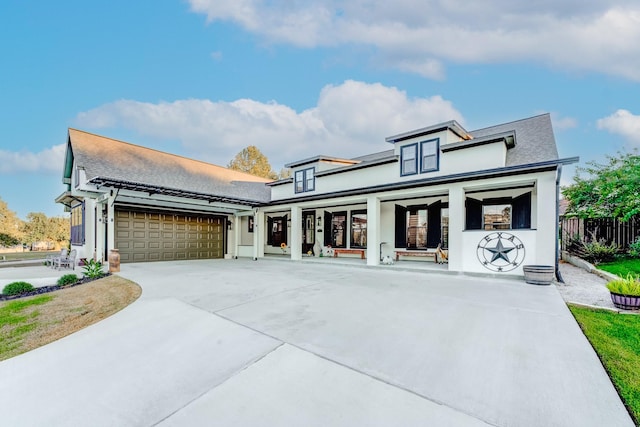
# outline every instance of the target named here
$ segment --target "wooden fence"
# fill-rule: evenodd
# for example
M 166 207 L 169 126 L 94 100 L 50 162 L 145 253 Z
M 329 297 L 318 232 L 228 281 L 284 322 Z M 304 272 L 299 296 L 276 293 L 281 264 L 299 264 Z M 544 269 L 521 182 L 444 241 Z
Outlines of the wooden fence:
M 590 241 L 594 239 L 599 240 L 603 239 L 609 244 L 613 242 L 617 244 L 622 251 L 628 250 L 629 244 L 634 242 L 640 235 L 640 216 L 636 216 L 627 221 L 622 221 L 618 219 L 610 218 L 589 219 L 573 218 L 561 218 L 560 223 L 560 230 L 561 246 L 562 250 L 567 250 L 575 240 L 583 240 Z

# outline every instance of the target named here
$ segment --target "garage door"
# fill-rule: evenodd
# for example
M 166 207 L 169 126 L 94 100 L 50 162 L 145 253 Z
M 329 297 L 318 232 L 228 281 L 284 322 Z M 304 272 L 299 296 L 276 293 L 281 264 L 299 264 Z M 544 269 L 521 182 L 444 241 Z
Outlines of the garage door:
M 220 217 L 191 214 L 175 213 L 162 213 L 143 211 L 116 210 L 115 241 L 115 247 L 119 249 L 122 263 L 133 262 L 223 258 L 224 254 L 223 248 L 224 236 L 224 218 Z

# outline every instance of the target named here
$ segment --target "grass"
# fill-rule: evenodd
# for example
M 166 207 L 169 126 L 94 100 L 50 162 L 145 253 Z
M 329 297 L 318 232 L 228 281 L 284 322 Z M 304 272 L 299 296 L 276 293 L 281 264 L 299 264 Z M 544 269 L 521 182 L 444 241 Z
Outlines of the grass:
M 137 299 L 141 293 L 140 287 L 135 283 L 114 275 L 75 287 L 61 290 L 46 294 L 0 303 L 0 361 L 26 352 L 59 339 L 99 321 L 117 312 Z
M 597 353 L 617 390 L 632 416 L 635 420 L 636 424 L 640 423 L 640 363 L 640 316 L 635 315 L 621 314 L 605 310 L 599 310 L 569 305 L 571 311 L 588 339 Z
M 54 297 L 50 295 L 44 295 L 22 301 L 13 301 L 6 304 L 0 308 L 0 354 L 10 354 L 21 345 L 19 344 L 24 340 L 24 336 L 35 328 L 37 324 L 37 319 L 41 313 L 34 308 L 37 306 L 51 301 Z
M 2 253 L 0 253 L 0 264 L 2 261 L 4 255 L 6 261 L 16 261 L 20 260 L 41 259 L 45 259 L 49 255 L 59 255 L 61 251 L 30 251 L 26 252 Z
M 599 269 L 615 274 L 621 277 L 626 277 L 630 273 L 636 276 L 640 276 L 640 258 L 621 258 L 614 261 L 600 264 L 598 266 Z

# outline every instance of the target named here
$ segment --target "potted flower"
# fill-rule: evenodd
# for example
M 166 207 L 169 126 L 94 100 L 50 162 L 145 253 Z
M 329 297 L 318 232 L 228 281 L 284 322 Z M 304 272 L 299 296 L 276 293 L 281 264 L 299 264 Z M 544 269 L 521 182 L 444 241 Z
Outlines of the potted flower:
M 286 254 L 287 244 L 283 242 L 284 243 L 281 243 L 280 247 L 283 253 L 283 255 Z
M 640 282 L 637 277 L 629 273 L 626 278 L 622 278 L 608 282 L 607 287 L 610 292 L 613 304 L 618 308 L 630 310 L 636 310 L 640 309 Z

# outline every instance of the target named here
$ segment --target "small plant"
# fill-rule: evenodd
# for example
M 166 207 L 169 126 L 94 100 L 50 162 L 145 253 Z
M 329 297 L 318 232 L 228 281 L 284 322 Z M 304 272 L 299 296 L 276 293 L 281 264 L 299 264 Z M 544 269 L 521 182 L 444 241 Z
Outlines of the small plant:
M 103 266 L 102 262 L 90 259 L 85 262 L 83 269 L 84 276 L 91 279 L 96 279 L 101 277 L 105 274 L 102 270 Z
M 74 274 L 67 274 L 62 276 L 58 279 L 57 284 L 61 286 L 65 286 L 73 284 L 77 282 L 78 282 L 78 277 Z
M 34 290 L 34 286 L 29 283 L 21 281 L 13 282 L 6 285 L 3 290 L 3 294 L 8 295 L 17 295 L 29 292 Z
M 591 241 L 582 241 L 581 255 L 588 261 L 597 264 L 613 260 L 617 254 L 619 249 L 617 245 L 613 242 L 611 244 L 607 244 L 605 239 L 596 239 L 594 234 L 592 232 Z
M 614 293 L 631 296 L 640 296 L 640 282 L 637 277 L 629 273 L 626 277 L 611 281 L 606 285 L 609 290 Z
M 629 254 L 633 257 L 640 257 L 640 236 L 638 236 L 634 242 L 629 245 Z

